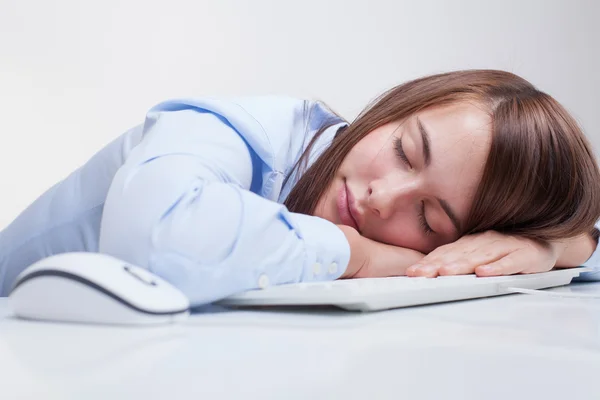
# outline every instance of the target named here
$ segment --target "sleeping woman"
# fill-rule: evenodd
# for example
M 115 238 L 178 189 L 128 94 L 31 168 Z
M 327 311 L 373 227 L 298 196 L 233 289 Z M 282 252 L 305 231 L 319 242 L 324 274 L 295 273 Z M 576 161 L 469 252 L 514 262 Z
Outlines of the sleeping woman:
M 600 251 L 596 252 L 600 214 L 600 172 L 590 144 L 573 118 L 556 100 L 513 73 L 494 70 L 463 70 L 422 77 L 390 89 L 371 104 L 350 124 L 320 102 L 275 96 L 224 99 L 203 97 L 169 100 L 150 108 L 142 122 L 119 136 L 80 167 L 42 194 L 0 233 L 0 295 L 6 296 L 19 273 L 35 261 L 57 253 L 81 251 L 105 253 L 145 268 L 180 288 L 194 305 L 206 304 L 241 291 L 286 283 L 368 277 L 476 274 L 482 276 L 545 272 L 555 268 L 589 266 L 596 270 L 581 274 L 581 279 L 600 280 Z

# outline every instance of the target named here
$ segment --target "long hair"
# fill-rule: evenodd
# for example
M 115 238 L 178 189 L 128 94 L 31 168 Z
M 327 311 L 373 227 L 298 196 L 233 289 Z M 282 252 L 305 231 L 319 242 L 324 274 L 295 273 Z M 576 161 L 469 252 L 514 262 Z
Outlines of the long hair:
M 467 70 L 430 75 L 401 84 L 386 92 L 369 106 L 346 128 L 305 172 L 291 191 L 284 204 L 292 211 L 312 215 L 319 200 L 330 184 L 338 168 L 352 147 L 373 130 L 385 124 L 403 119 L 423 109 L 466 101 L 477 103 L 490 114 L 492 134 L 490 151 L 461 236 L 491 230 L 542 240 L 558 240 L 592 232 L 594 224 L 600 217 L 600 173 L 591 145 L 574 119 L 557 101 L 522 78 L 509 72 L 494 70 Z M 310 145 L 297 164 L 305 158 L 310 150 Z

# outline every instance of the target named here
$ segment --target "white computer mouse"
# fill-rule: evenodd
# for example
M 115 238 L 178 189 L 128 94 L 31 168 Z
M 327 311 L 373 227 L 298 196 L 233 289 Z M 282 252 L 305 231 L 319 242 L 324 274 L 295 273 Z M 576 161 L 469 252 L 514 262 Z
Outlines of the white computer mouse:
M 168 323 L 178 321 L 188 316 L 190 306 L 188 298 L 171 284 L 146 270 L 105 254 L 97 253 L 74 252 L 54 255 L 38 261 L 27 268 L 18 276 L 9 295 L 9 303 L 16 317 L 38 320 L 127 325 Z

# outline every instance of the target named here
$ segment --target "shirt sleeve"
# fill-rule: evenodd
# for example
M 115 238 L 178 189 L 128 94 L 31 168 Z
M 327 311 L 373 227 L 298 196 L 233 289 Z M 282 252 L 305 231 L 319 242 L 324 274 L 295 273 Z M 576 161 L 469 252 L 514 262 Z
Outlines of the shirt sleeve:
M 593 270 L 589 272 L 582 272 L 579 277 L 575 277 L 574 281 L 600 281 L 600 247 L 597 247 L 590 257 L 586 262 L 582 264 L 582 267 L 587 267 Z M 595 229 L 598 230 L 600 229 L 600 219 L 595 225 Z
M 105 203 L 101 225 L 99 250 L 148 269 L 176 286 L 188 296 L 192 305 L 206 304 L 238 292 L 277 284 L 338 279 L 345 270 L 350 259 L 350 248 L 344 234 L 336 225 L 322 218 L 291 212 L 283 205 L 260 196 L 249 189 L 261 183 L 261 160 L 238 132 L 219 115 L 196 109 L 184 109 L 172 111 L 158 110 L 147 117 L 141 142 L 132 152 L 113 180 Z

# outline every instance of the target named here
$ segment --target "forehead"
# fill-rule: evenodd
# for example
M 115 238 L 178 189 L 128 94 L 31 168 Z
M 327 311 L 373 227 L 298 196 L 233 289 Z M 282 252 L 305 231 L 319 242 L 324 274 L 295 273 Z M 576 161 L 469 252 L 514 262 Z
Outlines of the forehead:
M 423 123 L 429 127 L 429 134 L 437 140 L 468 140 L 474 143 L 487 144 L 491 136 L 491 118 L 488 112 L 482 107 L 474 103 L 459 103 L 437 107 L 431 107 L 417 113 L 414 117 L 419 117 Z
M 488 153 L 491 137 L 491 117 L 483 108 L 475 104 L 465 103 L 451 105 L 426 109 L 414 115 L 412 119 L 418 118 L 429 134 L 430 138 L 431 158 L 431 164 L 426 173 L 428 182 L 439 197 L 447 200 L 457 211 L 461 219 L 465 217 L 470 206 L 472 198 L 480 180 Z

